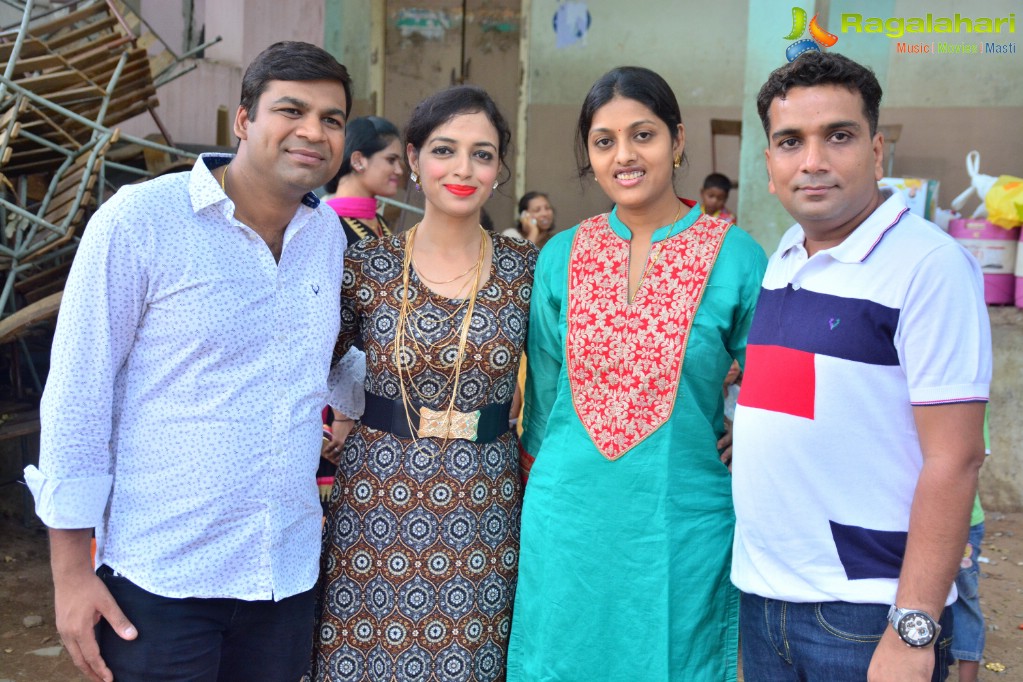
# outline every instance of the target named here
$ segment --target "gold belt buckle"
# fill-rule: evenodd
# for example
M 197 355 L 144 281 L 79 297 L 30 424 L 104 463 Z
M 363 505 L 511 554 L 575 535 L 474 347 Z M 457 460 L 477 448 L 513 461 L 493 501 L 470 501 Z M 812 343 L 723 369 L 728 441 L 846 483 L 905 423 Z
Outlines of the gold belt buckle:
M 418 434 L 419 438 L 434 437 L 446 439 L 463 439 L 475 442 L 478 436 L 478 426 L 481 412 L 477 410 L 472 412 L 446 411 L 436 411 L 426 407 L 421 407 L 419 411 L 420 415 Z

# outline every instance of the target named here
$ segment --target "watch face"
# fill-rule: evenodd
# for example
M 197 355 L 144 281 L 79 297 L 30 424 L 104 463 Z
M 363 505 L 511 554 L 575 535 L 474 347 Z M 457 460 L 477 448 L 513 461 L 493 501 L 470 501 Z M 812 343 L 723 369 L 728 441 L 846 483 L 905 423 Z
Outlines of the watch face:
M 927 616 L 919 612 L 908 612 L 900 620 L 898 624 L 898 631 L 901 637 L 904 641 L 912 646 L 922 647 L 929 645 L 935 635 L 933 623 Z

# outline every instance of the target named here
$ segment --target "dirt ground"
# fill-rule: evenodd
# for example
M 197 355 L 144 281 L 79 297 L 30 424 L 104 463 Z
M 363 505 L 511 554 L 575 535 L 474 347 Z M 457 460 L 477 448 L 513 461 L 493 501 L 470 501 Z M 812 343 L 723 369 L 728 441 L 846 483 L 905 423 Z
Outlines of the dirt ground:
M 60 641 L 54 627 L 53 598 L 45 532 L 41 529 L 27 529 L 17 520 L 0 517 L 0 664 L 0 682 L 64 682 L 81 679 L 65 651 L 58 649 Z M 989 513 L 986 523 L 987 533 L 982 549 L 989 563 L 982 563 L 981 597 L 988 624 L 986 663 L 1002 671 L 996 672 L 982 667 L 980 679 L 992 682 L 998 680 L 1023 680 L 1023 526 L 1023 514 Z M 41 616 L 41 624 L 26 628 L 26 618 Z M 954 670 L 951 681 L 957 678 Z M 48 656 L 39 653 L 57 654 Z

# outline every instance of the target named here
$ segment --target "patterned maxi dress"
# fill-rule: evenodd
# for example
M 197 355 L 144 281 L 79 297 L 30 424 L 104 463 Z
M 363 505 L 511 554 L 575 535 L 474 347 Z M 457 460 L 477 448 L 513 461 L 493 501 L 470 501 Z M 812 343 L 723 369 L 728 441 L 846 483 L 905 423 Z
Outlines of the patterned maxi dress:
M 513 430 L 483 445 L 462 439 L 404 438 L 358 424 L 346 442 L 331 495 L 324 529 L 318 625 L 313 657 L 313 679 L 337 681 L 503 681 L 517 566 L 521 489 L 517 444 Z M 525 341 L 536 251 L 525 241 L 493 235 L 493 263 L 489 280 L 477 295 L 454 409 L 469 412 L 487 404 L 510 402 Z M 360 337 L 367 355 L 366 391 L 395 401 L 402 398 L 393 349 L 400 305 L 404 236 L 370 238 L 348 248 L 342 294 L 342 328 L 336 352 L 341 355 Z M 412 271 L 409 287 L 413 310 L 407 330 L 417 341 L 407 394 L 434 410 L 447 409 L 459 332 L 467 306 L 429 291 Z

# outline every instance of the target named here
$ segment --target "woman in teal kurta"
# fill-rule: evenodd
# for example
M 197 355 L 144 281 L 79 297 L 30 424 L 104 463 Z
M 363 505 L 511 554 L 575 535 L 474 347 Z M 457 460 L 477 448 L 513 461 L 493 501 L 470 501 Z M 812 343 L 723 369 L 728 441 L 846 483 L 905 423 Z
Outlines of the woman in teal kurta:
M 721 383 L 733 359 L 744 362 L 746 336 L 766 262 L 762 249 L 742 230 L 700 213 L 699 205 L 674 197 L 672 165 L 679 167 L 685 134 L 675 97 L 662 78 L 644 68 L 624 67 L 605 74 L 591 89 L 579 121 L 580 162 L 616 204 L 615 209 L 554 237 L 540 254 L 535 277 L 529 328 L 524 459 L 536 458 L 529 473 L 522 515 L 520 561 L 508 663 L 508 680 L 518 682 L 625 680 L 640 682 L 734 680 L 736 675 L 738 598 L 729 581 L 733 523 L 730 474 L 716 447 L 723 432 Z

